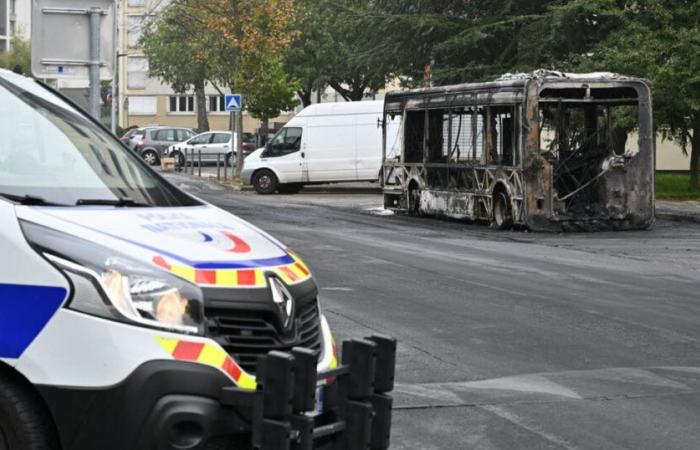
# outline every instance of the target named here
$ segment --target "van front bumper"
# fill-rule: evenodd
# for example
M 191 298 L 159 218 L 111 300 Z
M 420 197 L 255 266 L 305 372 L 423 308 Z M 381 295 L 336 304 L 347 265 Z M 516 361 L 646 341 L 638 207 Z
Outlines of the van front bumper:
M 370 338 L 343 342 L 342 366 L 317 373 L 317 354 L 311 350 L 296 348 L 289 353 L 273 352 L 261 357 L 258 364 L 257 391 L 237 388 L 222 371 L 202 364 L 168 360 L 157 360 L 144 363 L 123 381 L 113 387 L 90 389 L 42 385 L 37 387 L 55 421 L 63 450 L 120 450 L 127 449 L 189 450 L 254 447 L 267 450 L 322 449 L 338 445 L 349 450 L 389 448 L 392 400 L 388 393 L 393 389 L 396 351 L 396 340 L 374 335 Z
M 252 183 L 252 178 L 254 171 L 254 169 L 246 169 L 244 165 L 244 169 L 242 170 L 241 177 L 242 181 L 244 185 L 251 185 Z

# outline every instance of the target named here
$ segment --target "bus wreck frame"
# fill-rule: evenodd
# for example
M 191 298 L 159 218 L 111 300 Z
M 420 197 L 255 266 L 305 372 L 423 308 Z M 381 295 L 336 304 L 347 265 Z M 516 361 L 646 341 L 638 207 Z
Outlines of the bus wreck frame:
M 382 127 L 384 133 L 382 181 L 385 208 L 417 215 L 430 215 L 490 223 L 500 229 L 516 226 L 545 231 L 646 229 L 654 222 L 654 158 L 655 148 L 650 87 L 645 80 L 610 73 L 570 74 L 541 70 L 526 74 L 506 75 L 493 82 L 466 84 L 387 93 Z M 387 142 L 387 124 L 397 116 L 401 118 L 401 130 L 394 148 Z M 543 148 L 543 140 L 550 143 Z

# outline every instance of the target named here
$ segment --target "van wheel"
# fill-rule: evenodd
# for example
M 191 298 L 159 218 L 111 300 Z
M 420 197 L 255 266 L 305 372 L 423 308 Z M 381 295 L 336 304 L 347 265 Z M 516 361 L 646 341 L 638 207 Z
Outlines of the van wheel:
M 147 150 L 142 153 L 142 156 L 146 163 L 147 163 L 152 166 L 153 166 L 159 163 L 159 159 L 157 154 L 155 151 L 151 150 Z
M 285 194 L 295 194 L 299 192 L 300 192 L 303 187 L 303 184 L 299 183 L 290 183 L 286 184 L 283 184 L 279 185 L 278 190 L 280 193 Z
M 55 426 L 37 394 L 30 390 L 15 378 L 0 372 L 0 450 L 60 450 Z
M 510 229 L 513 225 L 512 209 L 509 197 L 506 192 L 500 191 L 495 193 L 493 199 L 493 222 L 496 229 L 501 230 Z
M 255 190 L 258 194 L 267 195 L 274 193 L 277 188 L 278 181 L 274 173 L 269 170 L 262 170 L 254 174 L 253 178 L 252 183 Z

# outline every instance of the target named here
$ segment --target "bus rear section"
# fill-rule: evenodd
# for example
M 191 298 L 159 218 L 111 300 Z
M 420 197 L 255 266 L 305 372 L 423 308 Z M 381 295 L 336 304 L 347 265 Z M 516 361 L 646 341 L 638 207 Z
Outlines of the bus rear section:
M 385 124 L 398 116 L 402 120 L 398 144 L 384 143 L 383 187 L 385 207 L 410 214 L 439 216 L 488 224 L 500 229 L 519 227 L 535 230 L 555 230 L 644 229 L 654 222 L 654 146 L 650 90 L 643 80 L 608 73 L 570 74 L 540 70 L 532 73 L 503 76 L 494 82 L 457 85 L 390 93 L 385 100 Z

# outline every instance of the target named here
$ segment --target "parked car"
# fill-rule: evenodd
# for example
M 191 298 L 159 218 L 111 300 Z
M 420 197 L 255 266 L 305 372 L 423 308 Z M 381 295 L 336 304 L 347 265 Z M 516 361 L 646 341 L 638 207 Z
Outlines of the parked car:
M 126 146 L 128 147 L 132 136 L 138 132 L 139 131 L 139 127 L 137 126 L 133 126 L 125 130 L 124 134 L 120 137 L 120 141 Z
M 143 158 L 149 165 L 155 165 L 160 163 L 160 158 L 164 150 L 175 143 L 185 141 L 196 135 L 193 130 L 185 128 L 167 127 L 147 127 L 132 135 L 130 148 Z
M 242 174 L 245 184 L 252 184 L 259 194 L 270 194 L 276 191 L 290 193 L 297 192 L 306 184 L 358 181 L 375 181 L 379 178 L 382 161 L 382 137 L 381 120 L 383 109 L 383 101 L 324 103 L 309 106 L 297 115 L 278 132 L 263 149 L 257 150 L 246 159 Z M 398 120 L 388 125 L 389 142 L 393 142 L 398 134 Z
M 201 152 L 201 159 L 203 163 L 207 163 L 216 162 L 218 158 L 222 163 L 226 161 L 229 166 L 235 165 L 236 155 L 236 144 L 235 142 L 236 134 L 229 131 L 211 131 L 197 135 L 186 141 L 181 143 L 172 145 L 165 150 L 164 155 L 176 158 L 179 165 L 184 165 L 186 158 L 194 152 L 195 163 L 199 161 L 199 152 Z M 246 137 L 244 132 L 244 143 L 242 147 L 244 158 L 254 151 L 255 147 L 253 144 L 245 142 Z

